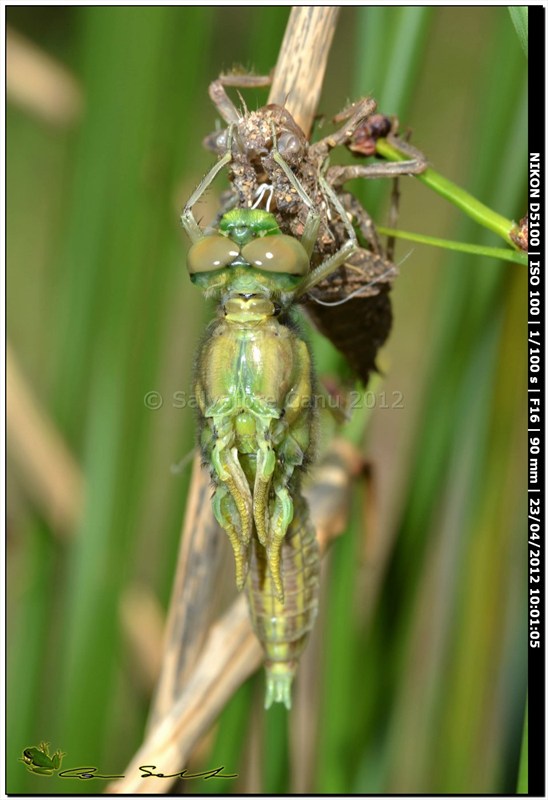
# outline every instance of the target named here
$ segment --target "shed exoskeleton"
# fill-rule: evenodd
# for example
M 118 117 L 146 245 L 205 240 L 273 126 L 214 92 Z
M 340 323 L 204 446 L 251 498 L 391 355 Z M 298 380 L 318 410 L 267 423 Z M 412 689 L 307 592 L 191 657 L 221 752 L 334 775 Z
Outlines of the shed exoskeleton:
M 367 385 L 371 371 L 376 370 L 376 354 L 389 335 L 392 319 L 389 291 L 398 271 L 392 260 L 392 243 L 384 248 L 374 223 L 366 209 L 344 185 L 352 178 L 377 179 L 419 174 L 428 166 L 424 155 L 397 134 L 398 121 L 376 113 L 376 102 L 370 97 L 362 98 L 339 113 L 332 121 L 342 126 L 317 141 L 310 141 L 287 108 L 272 103 L 252 110 L 247 109 L 240 94 L 240 106 L 235 105 L 225 90 L 229 87 L 247 89 L 271 85 L 270 77 L 246 74 L 239 70 L 221 76 L 210 84 L 209 94 L 219 114 L 232 130 L 231 143 L 232 157 L 228 167 L 231 188 L 224 196 L 224 207 L 252 207 L 267 192 L 267 207 L 274 215 L 283 233 L 301 237 L 310 209 L 274 154 L 281 154 L 321 217 L 311 256 L 313 269 L 339 250 L 348 237 L 348 218 L 359 231 L 361 243 L 345 260 L 335 274 L 331 273 L 315 284 L 311 292 L 301 294 L 300 301 L 316 326 L 344 356 L 355 375 Z M 374 155 L 378 137 L 386 137 L 408 156 L 407 161 L 392 163 L 377 160 L 364 164 L 363 157 Z M 218 129 L 204 140 L 205 146 L 219 155 L 226 153 L 228 128 Z M 344 166 L 330 163 L 330 155 L 344 146 L 360 157 L 360 162 Z M 397 201 L 393 199 L 390 227 L 395 227 Z M 333 194 L 338 198 L 338 207 L 331 202 Z M 331 189 L 331 197 L 324 192 L 326 184 Z

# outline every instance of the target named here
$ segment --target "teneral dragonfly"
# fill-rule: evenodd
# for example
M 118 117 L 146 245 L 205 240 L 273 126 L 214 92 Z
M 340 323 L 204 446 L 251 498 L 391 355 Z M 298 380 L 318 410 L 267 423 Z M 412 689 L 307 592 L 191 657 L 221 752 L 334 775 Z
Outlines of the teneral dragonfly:
M 183 210 L 182 223 L 192 243 L 186 262 L 193 283 L 217 302 L 217 315 L 207 330 L 198 354 L 194 387 L 199 411 L 200 445 L 214 484 L 213 509 L 216 519 L 228 534 L 235 556 L 237 588 L 246 588 L 254 629 L 264 648 L 267 677 L 266 708 L 273 702 L 282 702 L 290 708 L 292 679 L 317 611 L 319 566 L 318 546 L 301 490 L 302 475 L 314 452 L 316 415 L 315 400 L 315 379 L 308 346 L 302 339 L 292 309 L 298 299 L 339 268 L 358 245 L 351 224 L 342 247 L 313 270 L 310 265 L 321 217 L 274 143 L 270 153 L 308 208 L 301 239 L 281 232 L 273 213 L 260 209 L 235 208 L 223 214 L 215 227 L 203 232 L 193 214 L 193 208 L 213 179 L 233 159 L 229 133 L 226 152 L 196 189 Z M 337 209 L 340 203 L 327 184 L 322 188 Z

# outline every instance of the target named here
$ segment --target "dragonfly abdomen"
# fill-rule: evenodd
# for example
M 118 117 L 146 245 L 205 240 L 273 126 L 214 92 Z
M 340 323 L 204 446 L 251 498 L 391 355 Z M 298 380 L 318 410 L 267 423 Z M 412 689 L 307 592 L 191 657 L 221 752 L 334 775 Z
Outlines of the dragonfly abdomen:
M 281 567 L 284 589 L 284 603 L 278 599 L 275 586 L 268 568 L 265 549 L 254 536 L 251 545 L 250 569 L 246 585 L 246 591 L 253 628 L 264 650 L 267 681 L 265 704 L 266 709 L 274 702 L 283 702 L 289 709 L 291 705 L 291 685 L 301 654 L 305 647 L 317 614 L 320 564 L 318 544 L 310 521 L 306 501 L 296 492 L 294 496 L 294 515 L 281 546 Z

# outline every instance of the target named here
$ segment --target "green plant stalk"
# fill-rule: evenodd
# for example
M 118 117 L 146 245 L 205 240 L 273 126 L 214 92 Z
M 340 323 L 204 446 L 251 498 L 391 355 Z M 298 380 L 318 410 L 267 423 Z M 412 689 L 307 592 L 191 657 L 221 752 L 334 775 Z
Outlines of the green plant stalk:
M 502 239 L 515 250 L 516 246 L 509 233 L 516 227 L 514 222 L 509 220 L 486 206 L 467 192 L 429 167 L 421 174 L 416 176 L 420 181 L 454 204 L 478 223 L 499 235 Z M 407 157 L 385 139 L 379 139 L 376 148 L 378 154 L 391 161 L 403 161 Z
M 398 238 L 445 249 L 468 253 L 480 256 L 484 256 L 516 263 L 527 266 L 528 261 L 527 254 L 512 250 L 481 245 L 464 243 L 433 237 L 427 235 L 401 231 L 395 229 L 378 226 L 377 229 L 379 233 Z
M 519 768 L 517 792 L 519 794 L 528 794 L 528 706 L 526 701 L 525 715 Z
M 528 58 L 528 8 L 521 6 L 510 6 L 508 9 L 510 16 L 526 58 Z

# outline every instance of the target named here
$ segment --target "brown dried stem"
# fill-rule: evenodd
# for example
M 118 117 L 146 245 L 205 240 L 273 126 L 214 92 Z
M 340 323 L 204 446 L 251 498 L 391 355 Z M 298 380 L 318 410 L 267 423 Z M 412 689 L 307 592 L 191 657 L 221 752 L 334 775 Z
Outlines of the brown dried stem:
M 15 103 L 27 111 L 52 124 L 62 126 L 69 126 L 78 121 L 84 106 L 82 89 L 75 77 L 62 65 L 28 39 L 15 30 L 8 28 L 6 41 L 7 47 L 7 93 L 9 101 Z
M 20 369 L 16 358 L 8 344 L 7 353 L 7 423 L 9 456 L 17 465 L 19 473 L 23 476 L 25 487 L 43 514 L 53 532 L 62 538 L 71 537 L 81 517 L 84 495 L 84 480 L 80 469 L 61 435 L 35 397 Z
M 339 7 L 299 7 L 292 9 L 282 44 L 269 97 L 269 103 L 275 103 L 286 108 L 307 136 L 309 136 L 319 100 L 329 52 L 337 21 Z
M 149 730 L 169 712 L 187 680 L 201 652 L 210 622 L 208 611 L 221 551 L 222 535 L 211 510 L 211 492 L 209 476 L 200 464 L 200 457 L 197 452 L 194 459 L 192 477 L 187 504 L 187 509 L 181 537 L 181 542 L 166 628 L 162 669 L 149 719 Z

